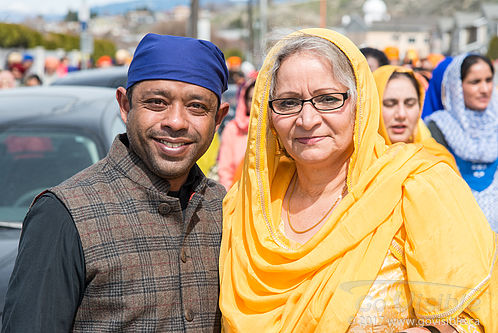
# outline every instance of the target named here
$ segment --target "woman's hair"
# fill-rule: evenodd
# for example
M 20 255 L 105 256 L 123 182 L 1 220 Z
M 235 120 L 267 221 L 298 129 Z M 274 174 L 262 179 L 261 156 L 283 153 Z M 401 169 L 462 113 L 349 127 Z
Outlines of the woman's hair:
M 475 64 L 481 61 L 482 61 L 489 65 L 491 71 L 494 76 L 494 68 L 490 60 L 486 57 L 482 55 L 476 54 L 472 54 L 468 56 L 467 56 L 462 63 L 461 68 L 461 80 L 463 81 L 467 75 L 471 67 Z
M 387 65 L 389 64 L 389 60 L 384 52 L 378 49 L 370 47 L 363 47 L 365 48 L 360 48 L 360 50 L 365 57 L 371 57 L 376 59 L 379 65 L 379 67 L 382 66 Z
M 302 33 L 302 34 L 289 37 L 285 40 L 283 47 L 279 49 L 275 55 L 275 59 L 274 64 L 269 73 L 271 78 L 270 93 L 270 99 L 274 97 L 276 86 L 276 77 L 279 69 L 283 61 L 292 55 L 303 52 L 316 54 L 326 59 L 332 66 L 334 78 L 350 90 L 350 96 L 354 110 L 356 104 L 357 92 L 354 72 L 351 63 L 343 52 L 335 45 L 326 39 Z
M 388 81 L 388 82 L 394 79 L 402 77 L 408 78 L 414 87 L 417 93 L 417 97 L 418 99 L 419 105 L 421 105 L 420 86 L 420 85 L 416 78 L 411 73 L 407 72 L 393 72 Z

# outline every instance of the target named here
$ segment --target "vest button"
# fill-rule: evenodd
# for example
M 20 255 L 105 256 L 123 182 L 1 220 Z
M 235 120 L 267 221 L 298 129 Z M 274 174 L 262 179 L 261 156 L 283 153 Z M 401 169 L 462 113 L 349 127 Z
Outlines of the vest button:
M 171 208 L 168 203 L 160 203 L 158 207 L 158 210 L 161 215 L 166 215 L 170 212 Z
M 186 263 L 187 261 L 187 257 L 186 252 L 184 248 L 181 249 L 180 258 L 183 263 Z
M 185 312 L 185 319 L 190 322 L 194 319 L 194 314 L 192 310 L 191 309 L 187 309 Z

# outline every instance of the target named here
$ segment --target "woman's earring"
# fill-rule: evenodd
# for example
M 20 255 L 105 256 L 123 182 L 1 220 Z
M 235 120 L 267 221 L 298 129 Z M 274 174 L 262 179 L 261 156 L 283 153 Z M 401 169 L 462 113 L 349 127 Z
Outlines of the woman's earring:
M 286 155 L 286 153 L 285 149 L 280 141 L 280 140 L 277 134 L 275 129 L 272 127 L 270 127 L 270 130 L 273 135 L 275 138 L 277 142 L 277 148 L 276 155 L 280 156 L 281 155 Z

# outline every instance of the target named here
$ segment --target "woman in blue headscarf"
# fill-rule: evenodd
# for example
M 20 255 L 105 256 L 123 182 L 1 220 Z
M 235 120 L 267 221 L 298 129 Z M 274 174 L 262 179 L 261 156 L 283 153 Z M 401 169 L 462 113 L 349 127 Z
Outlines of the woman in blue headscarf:
M 446 69 L 451 62 L 453 58 L 451 57 L 447 57 L 437 65 L 432 72 L 432 76 L 429 82 L 429 85 L 425 94 L 422 113 L 421 117 L 424 119 L 435 111 L 442 110 L 443 108 L 441 97 L 441 86 L 443 78 L 444 73 Z
M 494 69 L 489 59 L 483 56 L 475 54 L 463 54 L 454 58 L 445 72 L 443 80 L 443 100 L 444 110 L 436 111 L 426 119 L 428 126 L 436 140 L 447 147 L 454 156 L 461 174 L 471 188 L 474 195 L 494 231 L 498 232 L 498 104 L 498 100 L 493 83 Z

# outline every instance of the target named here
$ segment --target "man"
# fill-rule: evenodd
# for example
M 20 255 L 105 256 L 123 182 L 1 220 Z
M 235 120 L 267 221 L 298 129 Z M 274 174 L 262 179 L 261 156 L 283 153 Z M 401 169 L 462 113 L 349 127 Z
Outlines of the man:
M 226 90 L 228 73 L 223 55 L 219 49 L 209 42 L 188 38 L 147 34 L 139 44 L 128 72 L 127 89 L 117 88 L 116 96 L 128 132 L 116 138 L 107 156 L 101 161 L 39 196 L 25 218 L 16 264 L 9 286 L 3 320 L 3 332 L 139 332 L 220 331 L 220 316 L 218 305 L 218 259 L 221 236 L 221 203 L 225 192 L 222 186 L 206 178 L 195 163 L 208 148 L 215 132 L 229 108 L 227 103 L 220 104 L 222 92 Z

